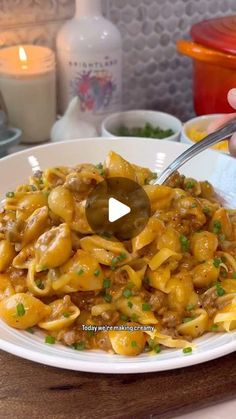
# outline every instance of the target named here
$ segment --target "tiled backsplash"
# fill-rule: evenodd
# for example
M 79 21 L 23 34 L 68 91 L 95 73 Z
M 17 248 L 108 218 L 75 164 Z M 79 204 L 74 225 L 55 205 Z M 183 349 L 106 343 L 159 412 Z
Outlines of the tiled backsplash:
M 123 37 L 124 61 L 124 108 L 151 108 L 168 111 L 175 114 L 185 120 L 193 114 L 191 91 L 191 60 L 176 54 L 175 41 L 188 35 L 191 25 L 195 22 L 208 18 L 236 13 L 236 0 L 110 0 L 104 0 L 104 11 L 119 28 Z M 55 38 L 58 30 L 65 20 L 74 15 L 74 0 L 0 0 L 0 47 L 22 43 L 34 43 L 44 45 L 55 46 Z

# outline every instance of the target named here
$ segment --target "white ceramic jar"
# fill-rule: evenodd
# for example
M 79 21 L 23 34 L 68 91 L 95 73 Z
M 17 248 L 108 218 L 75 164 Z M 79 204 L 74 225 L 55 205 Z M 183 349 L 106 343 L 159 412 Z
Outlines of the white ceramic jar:
M 108 115 L 121 109 L 122 83 L 121 77 L 122 71 L 122 47 L 121 36 L 117 28 L 108 20 L 102 16 L 101 0 L 76 0 L 76 13 L 73 19 L 67 22 L 62 28 L 58 35 L 57 42 L 57 52 L 59 72 L 59 91 L 60 111 L 64 113 L 70 101 L 73 97 L 78 96 L 80 100 L 80 110 L 83 114 L 83 119 L 88 121 L 99 127 L 102 120 Z

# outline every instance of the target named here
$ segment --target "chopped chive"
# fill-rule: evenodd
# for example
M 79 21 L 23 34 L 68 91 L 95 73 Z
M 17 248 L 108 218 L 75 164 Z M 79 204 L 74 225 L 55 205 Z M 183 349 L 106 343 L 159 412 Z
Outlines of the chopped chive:
M 123 296 L 126 298 L 130 298 L 132 296 L 132 292 L 129 288 L 125 288 L 123 291 Z
M 56 338 L 50 335 L 49 335 L 45 337 L 45 343 L 50 344 L 55 344 L 56 339 L 54 339 Z
M 186 306 L 186 310 L 188 311 L 192 311 L 195 307 L 193 304 L 189 304 Z
M 15 193 L 13 192 L 7 192 L 6 195 L 7 198 L 13 198 L 15 195 Z
M 189 354 L 192 353 L 192 348 L 191 347 L 187 347 L 183 349 L 183 353 L 185 354 Z
M 105 171 L 102 163 L 99 163 L 99 164 L 95 166 L 101 176 L 104 176 L 105 175 Z
M 184 317 L 182 320 L 183 323 L 186 323 L 191 321 L 194 320 L 194 317 Z
M 98 269 L 94 271 L 94 276 L 97 277 L 100 275 L 101 271 Z
M 112 259 L 112 267 L 116 266 L 117 264 L 121 262 L 127 258 L 127 254 L 124 252 L 120 252 L 120 254 Z
M 221 263 L 222 263 L 222 259 L 220 258 L 214 258 L 213 263 L 213 265 L 217 268 L 219 268 Z
M 225 294 L 225 290 L 224 289 L 219 282 L 216 284 L 216 291 L 218 296 L 223 296 Z
M 135 314 L 132 314 L 131 318 L 133 321 L 137 321 L 138 319 L 138 318 L 137 314 L 133 313 Z
M 153 349 L 156 353 L 160 353 L 161 351 L 161 347 L 158 343 L 157 345 L 155 345 Z
M 24 305 L 22 303 L 18 303 L 16 307 L 17 312 L 17 316 L 22 317 L 24 316 L 26 312 L 25 309 Z
M 35 282 L 36 285 L 39 289 L 44 290 L 45 288 L 43 281 L 39 279 L 36 279 Z
M 227 276 L 227 272 L 225 270 L 220 273 L 221 277 L 226 278 Z
M 121 314 L 120 319 L 124 321 L 128 321 L 129 317 L 123 314 Z
M 203 209 L 203 213 L 207 215 L 211 212 L 210 211 L 209 207 L 204 207 Z
M 150 311 L 152 307 L 151 304 L 147 303 L 143 303 L 142 306 L 142 311 Z
M 84 269 L 80 268 L 77 272 L 78 273 L 76 274 L 80 276 L 84 274 Z
M 136 341 L 132 341 L 131 344 L 132 348 L 134 348 L 138 347 L 138 345 Z
M 110 288 L 111 284 L 111 280 L 109 278 L 105 278 L 103 281 L 103 288 L 107 289 Z
M 34 185 L 30 185 L 32 191 L 37 191 L 37 187 Z
M 27 331 L 27 332 L 31 334 L 34 334 L 34 332 L 33 328 L 29 328 L 25 330 Z
M 106 293 L 104 297 L 104 300 L 109 303 L 112 301 L 112 296 L 108 293 Z
M 194 181 L 188 181 L 185 186 L 186 186 L 186 189 L 192 189 L 194 187 L 195 183 Z
M 219 220 L 215 220 L 213 224 L 213 233 L 215 234 L 219 234 L 221 232 L 222 226 L 220 221 Z
M 68 312 L 64 312 L 63 315 L 63 317 L 68 318 L 69 318 L 71 314 Z
M 95 332 L 91 330 L 92 331 L 87 331 L 87 334 L 89 337 L 93 337 L 95 334 Z
M 130 301 L 128 301 L 127 304 L 129 308 L 132 308 L 133 307 L 133 303 Z
M 190 245 L 189 241 L 187 237 L 183 235 L 182 236 L 181 234 L 179 238 L 182 249 L 184 252 L 188 252 L 189 250 Z
M 148 341 L 148 345 L 151 350 L 153 350 L 155 345 L 155 341 L 151 339 L 149 340 Z
M 85 343 L 81 341 L 79 342 L 78 342 L 72 345 L 72 347 L 73 349 L 81 351 L 85 349 Z
M 225 241 L 226 237 L 225 234 L 219 234 L 219 237 L 220 241 Z
M 212 324 L 211 330 L 212 332 L 216 332 L 218 330 L 219 326 L 215 324 L 213 326 Z

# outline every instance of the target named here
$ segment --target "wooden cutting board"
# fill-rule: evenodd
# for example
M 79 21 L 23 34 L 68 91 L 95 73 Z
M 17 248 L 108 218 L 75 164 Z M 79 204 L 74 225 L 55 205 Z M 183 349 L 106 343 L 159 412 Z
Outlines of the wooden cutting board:
M 0 418 L 6 419 L 10 418 L 19 419 L 77 418 L 81 419 L 132 418 L 159 418 L 164 419 L 173 417 L 179 414 L 204 407 L 208 405 L 227 400 L 236 396 L 236 353 L 217 360 L 192 367 L 159 373 L 123 375 L 109 375 L 82 373 L 57 369 L 40 365 L 0 352 Z

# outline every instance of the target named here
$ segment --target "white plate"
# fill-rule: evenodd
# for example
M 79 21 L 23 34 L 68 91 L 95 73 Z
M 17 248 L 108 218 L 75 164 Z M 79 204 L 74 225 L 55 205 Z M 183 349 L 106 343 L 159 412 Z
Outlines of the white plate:
M 160 354 L 153 356 L 146 354 L 131 358 L 108 354 L 100 351 L 75 351 L 59 344 L 53 345 L 46 345 L 40 332 L 33 335 L 26 332 L 17 331 L 0 322 L 0 348 L 15 355 L 40 363 L 57 367 L 81 371 L 105 373 L 138 373 L 165 370 L 189 366 L 207 361 L 233 352 L 236 348 L 236 332 L 225 334 L 208 334 L 195 341 L 197 346 L 191 355 L 183 354 L 182 350 L 163 350 Z M 73 165 L 85 162 L 97 163 L 104 160 L 107 153 L 112 149 L 134 163 L 149 167 L 154 171 L 160 171 L 177 156 L 186 149 L 187 145 L 165 141 L 142 139 L 99 139 L 80 140 L 64 143 L 45 145 L 27 150 L 0 160 L 0 196 L 4 197 L 6 191 L 11 191 L 20 183 L 26 180 L 32 172 L 32 167 L 44 169 L 51 166 L 66 165 Z M 182 172 L 200 180 L 209 180 L 224 195 L 231 206 L 236 208 L 236 160 L 226 155 L 213 151 L 207 151 L 196 157 L 183 168 Z

